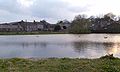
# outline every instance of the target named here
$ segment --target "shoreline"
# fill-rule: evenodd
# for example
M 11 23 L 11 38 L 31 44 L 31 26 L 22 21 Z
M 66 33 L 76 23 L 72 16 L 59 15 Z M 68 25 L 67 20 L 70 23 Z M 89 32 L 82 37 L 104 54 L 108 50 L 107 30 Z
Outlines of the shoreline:
M 0 35 L 42 35 L 47 34 L 45 35 L 50 34 L 120 34 L 120 33 L 73 33 L 61 32 L 0 32 Z
M 49 34 L 67 34 L 69 33 L 59 32 L 0 32 L 0 35 L 36 35 Z

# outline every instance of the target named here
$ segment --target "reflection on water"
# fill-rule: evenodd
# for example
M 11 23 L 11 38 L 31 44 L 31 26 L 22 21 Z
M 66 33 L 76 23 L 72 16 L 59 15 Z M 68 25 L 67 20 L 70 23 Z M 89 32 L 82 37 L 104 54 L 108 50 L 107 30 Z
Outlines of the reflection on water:
M 115 55 L 120 53 L 120 43 L 105 43 L 104 45 L 106 46 L 106 50 L 108 54 L 115 54 Z
M 119 57 L 120 55 L 120 43 L 110 43 L 112 42 L 108 43 L 98 43 L 94 42 L 96 43 L 91 42 L 93 43 L 89 42 L 75 42 L 73 46 L 74 46 L 75 53 L 76 52 L 81 54 L 81 57 L 87 58 L 91 58 L 94 57 L 92 58 L 96 57 L 94 58 L 99 57 L 103 55 L 110 54 L 114 54 L 114 55 Z M 83 55 L 85 56 L 82 56 Z
M 38 58 L 55 57 L 62 57 L 79 58 L 97 58 L 107 54 L 114 54 L 114 56 L 119 57 L 120 57 L 120 35 L 118 34 L 77 34 L 74 35 L 70 34 L 63 34 L 65 35 L 60 34 L 58 35 L 28 35 L 6 36 L 0 36 L 0 57 L 3 58 L 21 57 L 29 58 L 33 57 Z M 108 38 L 103 38 L 106 37 Z

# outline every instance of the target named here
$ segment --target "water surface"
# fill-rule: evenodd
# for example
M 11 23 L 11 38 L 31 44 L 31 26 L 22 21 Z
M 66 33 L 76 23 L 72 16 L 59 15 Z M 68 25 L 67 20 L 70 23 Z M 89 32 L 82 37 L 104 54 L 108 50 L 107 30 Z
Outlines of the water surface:
M 74 58 L 98 58 L 104 55 L 109 54 L 114 54 L 116 57 L 120 57 L 120 34 L 55 34 L 51 35 L 52 34 L 48 35 L 13 35 L 7 36 L 9 35 L 4 35 L 0 36 L 0 58 L 12 58 L 16 57 L 25 58 L 45 58 L 54 57 L 61 58 L 65 57 Z

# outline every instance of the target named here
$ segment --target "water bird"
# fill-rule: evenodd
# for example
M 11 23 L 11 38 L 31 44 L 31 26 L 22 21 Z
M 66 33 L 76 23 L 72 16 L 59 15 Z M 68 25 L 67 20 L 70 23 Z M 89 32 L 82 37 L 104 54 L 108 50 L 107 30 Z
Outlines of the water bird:
M 105 36 L 104 39 L 105 37 L 105 39 L 109 37 Z
M 108 56 L 113 57 L 113 54 L 109 54 Z
M 38 37 L 40 36 L 35 36 Z

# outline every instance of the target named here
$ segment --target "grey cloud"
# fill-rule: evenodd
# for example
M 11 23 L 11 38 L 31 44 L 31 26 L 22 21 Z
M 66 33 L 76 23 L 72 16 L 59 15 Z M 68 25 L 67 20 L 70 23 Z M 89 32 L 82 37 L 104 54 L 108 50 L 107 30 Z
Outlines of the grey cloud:
M 75 7 L 69 7 L 68 10 L 72 12 L 78 13 L 83 12 L 85 12 L 89 10 L 88 7 L 84 6 L 86 7 L 82 7 L 79 6 Z
M 74 15 L 72 14 L 77 13 L 83 12 L 88 10 L 87 7 L 74 7 L 69 4 L 69 3 L 61 1 L 62 0 L 36 0 L 33 4 L 29 9 L 22 9 L 21 5 L 16 1 L 18 0 L 0 0 L 0 9 L 1 11 L 6 13 L 6 16 L 5 14 L 3 15 L 0 14 L 2 17 L 0 17 L 1 20 L 7 19 L 7 20 L 22 19 L 23 17 L 28 18 L 30 17 L 33 18 L 31 17 L 35 18 L 35 16 L 38 20 L 38 18 L 42 19 L 40 18 L 44 19 L 42 18 L 55 20 L 64 19 L 70 19 L 74 17 Z M 12 17 L 13 16 L 15 17 Z
M 16 0 L 0 0 L 0 10 L 5 10 L 12 13 L 17 13 L 22 12 L 20 10 L 20 6 L 17 2 Z
M 32 6 L 31 11 L 34 16 L 45 17 L 49 17 L 47 18 L 51 17 L 49 18 L 53 17 L 57 18 L 57 17 L 61 16 L 61 14 L 65 11 L 68 6 L 68 4 L 63 2 L 54 0 L 50 1 L 51 0 L 47 0 L 43 1 L 45 0 L 40 0 L 39 2 L 39 0 L 35 3 L 36 4 Z
M 73 17 L 72 14 L 77 13 L 83 12 L 88 10 L 85 10 L 88 8 L 86 7 L 74 7 L 72 6 L 68 3 L 63 2 L 59 0 L 37 0 L 36 2 L 31 9 L 32 15 L 35 16 L 45 18 L 52 18 L 57 19 L 68 18 Z

